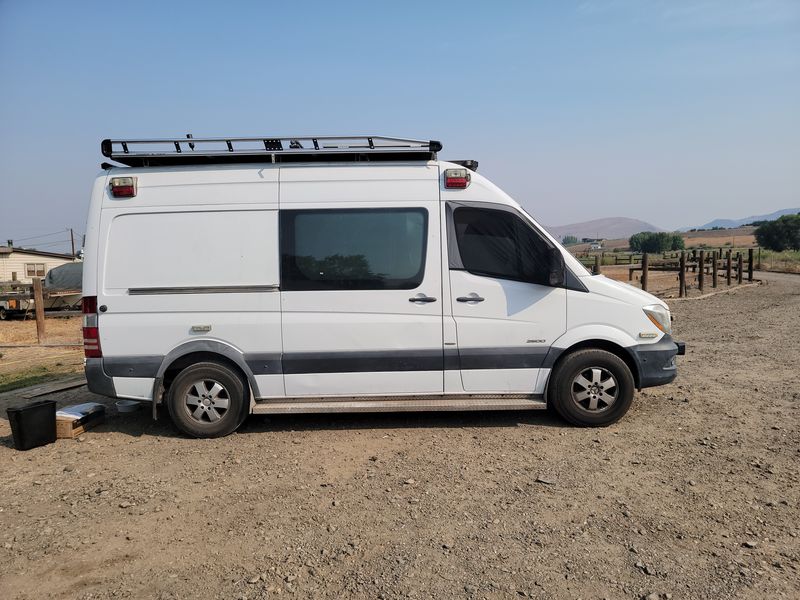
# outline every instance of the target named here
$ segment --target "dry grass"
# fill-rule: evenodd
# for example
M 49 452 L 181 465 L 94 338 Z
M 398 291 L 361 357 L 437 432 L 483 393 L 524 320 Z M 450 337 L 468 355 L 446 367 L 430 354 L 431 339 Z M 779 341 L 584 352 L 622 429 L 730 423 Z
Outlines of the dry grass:
M 683 235 L 684 241 L 687 248 L 697 248 L 705 246 L 712 248 L 726 247 L 739 248 L 757 247 L 757 244 L 754 233 L 755 227 L 743 227 L 741 228 L 726 230 L 706 231 L 688 232 Z
M 13 320 L 0 322 L 0 392 L 25 387 L 81 371 L 83 362 L 83 351 L 81 346 L 71 347 L 49 347 L 23 346 L 37 344 L 35 320 Z M 49 318 L 45 320 L 46 343 L 76 343 L 81 341 L 81 317 L 70 317 L 68 318 Z M 19 345 L 24 347 L 1 347 Z
M 81 326 L 83 320 L 78 316 L 62 318 L 45 318 L 45 325 L 46 343 L 76 343 L 82 340 Z M 37 344 L 36 323 L 34 319 L 21 320 L 15 319 L 0 322 L 0 345 L 25 344 Z
M 721 230 L 710 230 L 687 232 L 681 234 L 687 249 L 705 246 L 711 248 L 727 247 L 742 248 L 756 247 L 757 243 L 754 235 L 755 227 L 740 227 L 740 228 Z M 628 238 L 619 239 L 605 240 L 603 244 L 603 252 L 609 252 L 615 249 L 628 250 Z M 569 250 L 573 253 L 589 251 L 589 244 L 577 244 L 569 246 Z

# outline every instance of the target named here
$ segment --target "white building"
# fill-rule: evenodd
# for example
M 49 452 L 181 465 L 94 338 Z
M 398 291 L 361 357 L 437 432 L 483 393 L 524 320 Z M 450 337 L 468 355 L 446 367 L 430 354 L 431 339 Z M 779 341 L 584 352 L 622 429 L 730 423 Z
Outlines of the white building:
M 68 263 L 79 261 L 79 258 L 72 255 L 6 246 L 0 246 L 0 282 L 18 281 L 24 283 L 31 283 L 34 277 L 43 278 L 50 269 Z

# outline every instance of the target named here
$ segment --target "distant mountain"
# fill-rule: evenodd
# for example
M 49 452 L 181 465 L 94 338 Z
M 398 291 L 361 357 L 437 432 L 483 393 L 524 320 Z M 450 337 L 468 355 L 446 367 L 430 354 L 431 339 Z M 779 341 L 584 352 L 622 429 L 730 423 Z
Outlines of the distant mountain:
M 647 231 L 657 232 L 663 230 L 649 223 L 635 219 L 623 217 L 613 217 L 557 226 L 546 226 L 547 230 L 555 237 L 560 239 L 567 235 L 573 235 L 579 239 L 586 238 L 593 238 L 612 239 L 627 238 L 636 233 Z
M 800 213 L 800 208 L 789 208 L 782 209 L 766 215 L 755 215 L 740 219 L 716 219 L 696 228 L 699 229 L 710 229 L 714 227 L 731 228 L 735 228 L 756 221 L 765 221 L 774 220 L 786 214 L 795 214 Z M 686 229 L 682 229 L 684 232 Z

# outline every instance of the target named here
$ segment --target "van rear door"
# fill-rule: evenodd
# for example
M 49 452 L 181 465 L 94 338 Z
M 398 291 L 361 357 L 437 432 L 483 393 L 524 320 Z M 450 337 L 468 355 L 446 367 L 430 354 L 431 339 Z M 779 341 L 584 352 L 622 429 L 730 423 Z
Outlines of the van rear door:
M 281 282 L 284 380 L 287 396 L 363 396 L 443 393 L 442 300 L 440 226 L 437 169 L 424 166 L 365 166 L 329 167 L 281 167 L 280 181 Z

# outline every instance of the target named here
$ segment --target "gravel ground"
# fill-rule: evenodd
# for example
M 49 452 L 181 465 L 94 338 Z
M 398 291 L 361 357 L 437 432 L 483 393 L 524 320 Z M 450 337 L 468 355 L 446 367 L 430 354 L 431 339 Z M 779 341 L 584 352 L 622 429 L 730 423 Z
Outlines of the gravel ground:
M 0 465 L 0 589 L 4 598 L 650 598 L 797 598 L 800 594 L 798 386 L 792 384 L 800 371 L 800 278 L 785 277 L 703 299 L 674 301 L 676 337 L 689 343 L 676 383 L 638 394 L 629 415 L 608 429 L 573 429 L 547 413 L 516 413 L 251 417 L 239 433 L 217 441 L 181 438 L 165 418 L 152 423 L 146 411 L 120 416 L 110 407 L 108 422 L 81 437 L 23 453 L 12 450 L 4 408 L 14 401 L 13 393 L 0 398 Z M 64 404 L 96 398 L 83 389 L 53 395 Z

